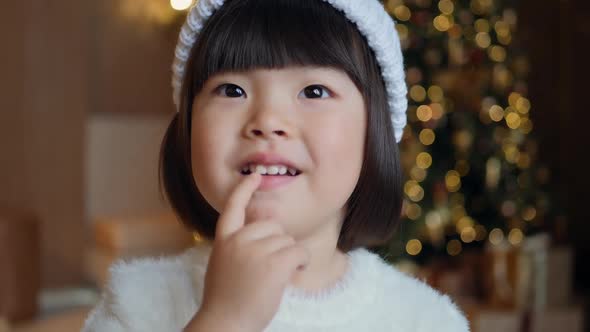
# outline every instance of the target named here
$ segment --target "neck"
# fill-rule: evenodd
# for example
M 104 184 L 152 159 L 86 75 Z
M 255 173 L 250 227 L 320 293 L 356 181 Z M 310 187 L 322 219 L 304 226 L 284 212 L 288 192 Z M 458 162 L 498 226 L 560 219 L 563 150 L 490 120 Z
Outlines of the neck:
M 340 223 L 336 222 L 326 222 L 321 230 L 314 232 L 314 235 L 302 239 L 298 239 L 298 243 L 308 249 L 311 254 L 311 258 L 309 263 L 304 270 L 295 272 L 291 280 L 291 286 L 308 291 L 315 291 L 327 288 L 336 283 L 346 272 L 348 268 L 348 256 L 337 248 L 337 244 L 340 231 Z

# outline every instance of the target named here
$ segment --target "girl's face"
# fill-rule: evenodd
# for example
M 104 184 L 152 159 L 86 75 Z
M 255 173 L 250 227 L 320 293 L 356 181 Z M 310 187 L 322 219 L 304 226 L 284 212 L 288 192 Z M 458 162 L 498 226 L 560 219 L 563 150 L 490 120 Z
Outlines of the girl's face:
M 247 211 L 246 223 L 261 220 L 269 220 L 282 224 L 289 235 L 299 239 L 306 238 L 330 227 L 339 226 L 345 215 L 345 205 L 358 180 L 362 165 L 367 117 L 362 95 L 344 71 L 322 67 L 289 67 L 284 69 L 221 73 L 211 77 L 195 98 L 192 111 L 192 166 L 195 182 L 204 197 L 217 211 L 221 212 L 232 190 L 242 177 L 243 168 L 264 166 L 269 173 L 287 167 L 287 174 L 263 177 L 261 187 L 254 193 Z M 289 168 L 298 170 L 296 176 L 290 176 Z

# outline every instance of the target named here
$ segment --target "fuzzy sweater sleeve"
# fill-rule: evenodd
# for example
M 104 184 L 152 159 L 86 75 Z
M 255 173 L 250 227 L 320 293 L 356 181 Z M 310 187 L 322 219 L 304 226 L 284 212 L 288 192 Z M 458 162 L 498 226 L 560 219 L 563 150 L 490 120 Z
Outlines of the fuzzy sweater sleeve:
M 124 326 L 123 322 L 120 319 L 107 305 L 104 296 L 91 312 L 85 322 L 81 332 L 123 332 L 127 330 Z
M 427 319 L 419 321 L 417 328 L 417 332 L 429 332 L 433 331 L 446 332 L 470 332 L 469 322 L 455 303 L 446 295 L 441 295 L 432 305 L 427 311 L 426 309 Z
M 181 332 L 197 310 L 201 285 L 196 285 L 191 277 L 194 272 L 182 258 L 143 259 L 130 262 L 119 262 L 110 268 L 110 279 L 104 290 L 100 301 L 91 312 L 85 322 L 82 332 Z

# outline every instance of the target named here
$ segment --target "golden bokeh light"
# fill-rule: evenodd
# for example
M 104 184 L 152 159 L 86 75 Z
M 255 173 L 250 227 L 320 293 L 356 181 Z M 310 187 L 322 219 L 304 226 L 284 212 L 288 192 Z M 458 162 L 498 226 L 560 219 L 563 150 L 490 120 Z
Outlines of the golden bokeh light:
M 466 228 L 468 227 L 472 227 L 475 225 L 475 221 L 470 217 L 466 215 L 465 215 L 459 219 L 456 223 L 455 227 L 457 232 L 460 233 Z
M 447 16 L 443 15 L 439 15 L 434 18 L 433 23 L 435 28 L 440 31 L 443 32 L 447 31 L 451 26 L 451 22 Z
M 459 190 L 461 186 L 461 182 L 460 175 L 457 171 L 453 170 L 449 170 L 445 176 L 445 183 L 447 188 L 449 192 L 455 192 Z
M 471 0 L 470 7 L 473 13 L 478 15 L 482 15 L 486 14 L 490 12 L 493 6 L 493 0 Z
M 537 213 L 535 208 L 531 206 L 529 206 L 524 209 L 521 214 L 522 218 L 526 221 L 531 221 L 535 218 Z
M 455 239 L 449 241 L 446 248 L 447 249 L 447 253 L 452 256 L 456 256 L 460 254 L 462 250 L 462 245 L 460 241 Z
M 428 92 L 427 93 L 430 100 L 437 103 L 442 101 L 444 96 L 444 92 L 443 92 L 442 88 L 436 85 L 433 85 L 428 88 Z
M 509 233 L 508 237 L 508 241 L 513 245 L 518 245 L 522 242 L 524 238 L 524 234 L 523 233 L 520 229 L 516 228 L 513 228 Z
M 409 30 L 406 25 L 402 24 L 396 24 L 395 26 L 401 41 L 408 39 L 409 34 Z
M 494 105 L 490 107 L 489 112 L 490 117 L 493 121 L 498 122 L 502 121 L 504 117 L 504 109 L 498 105 Z
M 472 227 L 467 227 L 463 229 L 460 234 L 461 240 L 465 243 L 469 243 L 473 242 L 476 238 L 476 230 Z
M 511 112 L 505 115 L 506 124 L 507 124 L 509 128 L 513 129 L 517 129 L 520 127 L 521 123 L 521 118 L 518 114 L 514 112 Z
M 433 103 L 429 105 L 432 111 L 432 119 L 437 120 L 441 119 L 444 114 L 444 110 L 443 106 L 439 103 Z
M 386 9 L 388 13 L 393 13 L 396 7 L 403 4 L 404 0 L 385 0 L 384 3 L 385 9 Z
M 443 220 L 441 214 L 436 211 L 431 211 L 426 215 L 425 219 L 425 223 L 428 228 L 432 230 L 440 229 L 441 228 L 443 224 Z
M 419 102 L 423 102 L 426 98 L 427 93 L 424 87 L 420 85 L 415 85 L 410 88 L 410 96 L 414 101 Z
M 438 7 L 442 14 L 450 15 L 453 13 L 454 9 L 454 4 L 452 1 L 448 0 L 442 0 L 438 2 Z
M 435 134 L 433 130 L 428 128 L 421 130 L 419 137 L 420 142 L 425 145 L 428 146 L 434 143 L 435 139 Z
M 474 24 L 475 30 L 478 32 L 482 32 L 489 33 L 491 28 L 488 20 L 481 18 L 477 20 L 476 20 Z
M 420 168 L 424 169 L 428 169 L 432 164 L 432 157 L 429 153 L 425 152 L 420 152 L 416 158 L 416 165 Z
M 488 48 L 491 44 L 491 38 L 489 34 L 485 32 L 479 32 L 478 34 L 477 32 L 475 39 L 477 46 L 484 49 Z
M 506 46 L 510 44 L 512 40 L 512 36 L 509 34 L 505 36 L 498 36 L 498 40 L 501 44 L 506 45 Z
M 414 166 L 410 171 L 410 175 L 412 179 L 418 182 L 423 182 L 427 175 L 427 171 L 426 170 L 416 166 Z
M 498 36 L 509 36 L 511 33 L 509 24 L 503 21 L 498 21 L 494 24 L 494 28 Z
M 406 245 L 406 249 L 407 253 L 413 256 L 415 256 L 419 254 L 422 250 L 422 243 L 417 239 L 411 239 L 413 240 L 409 240 Z
M 498 62 L 504 62 L 507 56 L 505 48 L 501 46 L 496 45 L 489 48 L 488 49 L 488 55 L 493 61 Z
M 408 180 L 404 185 L 404 192 L 409 196 L 413 188 L 418 185 L 418 182 L 414 180 Z
M 509 105 L 515 108 L 518 100 L 523 97 L 522 96 L 521 94 L 516 92 L 511 92 L 508 98 Z
M 518 112 L 524 115 L 529 113 L 531 107 L 531 103 L 530 102 L 527 98 L 522 97 L 517 99 L 515 107 Z
M 406 208 L 405 212 L 407 217 L 412 220 L 417 220 L 422 215 L 422 211 L 421 207 L 418 204 L 410 203 L 406 206 Z
M 192 4 L 192 0 L 170 0 L 170 4 L 172 8 L 176 10 L 181 11 L 188 9 Z
M 489 238 L 490 242 L 494 245 L 499 245 L 504 239 L 504 234 L 502 230 L 498 228 L 494 228 L 489 234 Z
M 422 200 L 424 196 L 424 192 L 423 188 L 419 185 L 417 181 L 413 180 L 410 180 L 405 183 L 404 187 L 404 191 L 409 198 L 414 202 L 418 202 Z
M 401 21 L 408 21 L 411 17 L 411 12 L 409 8 L 407 6 L 403 5 L 398 5 L 394 10 L 394 14 L 397 19 Z
M 473 138 L 474 138 L 471 132 L 470 132 L 466 129 L 462 130 L 460 130 L 453 135 L 453 142 L 457 147 L 458 149 L 462 150 L 466 150 L 471 146 L 473 142 Z
M 433 116 L 433 112 L 431 107 L 427 105 L 422 105 L 417 108 L 416 112 L 417 118 L 421 121 L 426 122 L 432 119 Z

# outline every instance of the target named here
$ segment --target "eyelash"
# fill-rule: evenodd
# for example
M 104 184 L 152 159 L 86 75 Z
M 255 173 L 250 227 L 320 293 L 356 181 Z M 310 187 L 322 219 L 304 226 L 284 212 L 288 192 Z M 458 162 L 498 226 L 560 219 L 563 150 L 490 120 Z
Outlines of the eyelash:
M 225 87 L 231 87 L 229 86 L 235 87 L 240 90 L 244 94 L 246 93 L 245 92 L 242 88 L 235 84 L 227 83 L 223 84 L 219 86 L 214 90 L 216 94 L 219 94 L 223 92 Z M 312 87 L 316 88 L 316 87 L 321 89 L 322 91 L 327 93 L 329 98 L 330 97 L 334 95 L 333 94 L 330 89 L 322 85 L 318 84 L 313 84 L 304 88 L 301 92 L 303 92 L 308 88 Z M 309 98 L 312 99 L 323 99 L 324 94 L 322 92 L 322 97 L 316 98 Z M 237 98 L 235 97 L 228 97 L 231 98 Z

